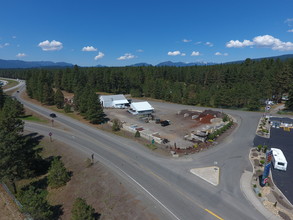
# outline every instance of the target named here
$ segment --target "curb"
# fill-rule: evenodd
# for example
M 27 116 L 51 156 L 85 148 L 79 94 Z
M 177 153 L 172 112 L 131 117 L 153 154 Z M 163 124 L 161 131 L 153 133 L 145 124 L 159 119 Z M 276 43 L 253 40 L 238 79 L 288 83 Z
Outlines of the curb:
M 245 170 L 240 179 L 240 188 L 243 193 L 245 197 L 264 217 L 269 220 L 280 220 L 281 218 L 275 215 L 268 210 L 263 205 L 255 195 L 252 190 L 250 182 L 251 182 L 250 180 L 252 179 L 253 173 Z

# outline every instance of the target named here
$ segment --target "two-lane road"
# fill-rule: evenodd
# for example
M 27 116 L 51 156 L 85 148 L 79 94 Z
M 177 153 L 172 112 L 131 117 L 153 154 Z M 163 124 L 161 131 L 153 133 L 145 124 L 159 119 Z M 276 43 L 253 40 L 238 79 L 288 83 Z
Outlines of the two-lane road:
M 259 114 L 236 111 L 230 111 L 238 120 L 239 126 L 233 134 L 224 142 L 218 146 L 210 150 L 192 156 L 187 159 L 180 159 L 178 160 L 160 157 L 155 155 L 142 146 L 130 140 L 101 131 L 88 126 L 68 117 L 59 114 L 55 120 L 70 128 L 72 132 L 70 133 L 48 127 L 32 124 L 26 124 L 26 129 L 31 130 L 46 135 L 49 131 L 53 132 L 55 138 L 87 151 L 93 152 L 100 157 L 100 160 L 111 168 L 118 174 L 126 180 L 137 190 L 144 193 L 145 196 L 153 201 L 156 209 L 160 208 L 166 219 L 265 219 L 242 195 L 239 185 L 240 177 L 245 168 L 249 167 L 247 156 L 249 147 L 251 146 Z M 214 165 L 215 160 L 221 169 L 220 186 L 214 186 L 191 174 L 188 170 L 192 168 Z M 21 99 L 17 93 L 16 97 L 27 107 L 43 115 L 48 116 L 51 111 L 39 106 L 34 105 Z M 73 141 L 72 136 L 76 137 Z

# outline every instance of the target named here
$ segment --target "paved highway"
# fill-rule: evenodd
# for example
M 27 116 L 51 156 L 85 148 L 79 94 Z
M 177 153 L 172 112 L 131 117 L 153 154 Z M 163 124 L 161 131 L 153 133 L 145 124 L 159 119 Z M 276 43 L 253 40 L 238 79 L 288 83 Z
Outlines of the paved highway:
M 244 197 L 240 189 L 240 177 L 244 170 L 252 170 L 247 157 L 249 149 L 252 145 L 256 127 L 260 114 L 251 112 L 231 111 L 224 111 L 236 117 L 239 127 L 224 142 L 217 146 L 206 151 L 185 158 L 173 159 L 159 157 L 133 141 L 92 128 L 68 117 L 59 114 L 55 121 L 63 124 L 71 129 L 71 133 L 36 124 L 26 123 L 26 129 L 40 133 L 45 135 L 52 131 L 54 138 L 59 139 L 84 151 L 94 152 L 101 161 L 126 180 L 137 190 L 145 194 L 145 196 L 153 201 L 156 209 L 161 209 L 162 216 L 166 219 L 256 219 L 258 220 L 265 219 Z M 220 167 L 221 174 L 220 179 L 220 185 L 214 186 L 195 176 L 188 171 L 192 168 L 211 166 L 216 165 Z M 21 99 L 21 101 L 25 106 L 47 117 L 51 111 L 39 106 L 34 105 Z M 153 106 L 160 105 L 165 105 L 166 108 L 187 108 L 181 105 L 176 105 L 164 103 L 152 103 Z M 20 100 L 19 94 L 14 95 Z
M 5 92 L 7 92 L 13 90 L 17 88 L 22 87 L 25 85 L 25 81 L 23 80 L 19 80 L 17 85 L 14 86 L 3 90 Z M 5 79 L 10 80 L 12 79 L 2 78 L 0 79 L 4 79 L 5 81 Z

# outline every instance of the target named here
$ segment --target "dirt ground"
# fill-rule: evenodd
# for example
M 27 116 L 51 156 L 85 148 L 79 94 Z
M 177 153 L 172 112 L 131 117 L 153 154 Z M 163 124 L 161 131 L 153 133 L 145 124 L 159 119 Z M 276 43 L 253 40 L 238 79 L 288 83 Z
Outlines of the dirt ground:
M 0 219 L 3 220 L 20 220 L 24 219 L 24 216 L 22 216 L 14 202 L 8 195 L 2 186 L 1 184 L 0 187 Z
M 141 200 L 141 198 L 131 194 L 127 184 L 113 174 L 104 166 L 100 163 L 95 161 L 93 165 L 87 168 L 86 160 L 90 157 L 90 155 L 86 155 L 75 149 L 63 143 L 57 141 L 51 142 L 47 140 L 41 144 L 44 148 L 43 156 L 48 157 L 52 155 L 60 156 L 67 169 L 73 173 L 73 176 L 66 186 L 56 189 L 49 189 L 49 200 L 52 205 L 62 205 L 63 210 L 63 214 L 60 219 L 70 219 L 72 206 L 75 198 L 80 197 L 86 199 L 87 203 L 93 206 L 100 215 L 100 220 L 113 219 L 148 219 L 146 220 L 158 219 Z

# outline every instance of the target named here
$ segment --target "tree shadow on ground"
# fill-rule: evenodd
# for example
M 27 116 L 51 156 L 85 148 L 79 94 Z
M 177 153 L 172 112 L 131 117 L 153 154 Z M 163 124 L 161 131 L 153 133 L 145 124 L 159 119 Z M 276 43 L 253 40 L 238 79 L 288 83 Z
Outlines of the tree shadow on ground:
M 43 178 L 38 180 L 30 183 L 27 185 L 23 187 L 22 188 L 21 190 L 25 191 L 29 189 L 30 186 L 32 186 L 37 189 L 41 189 L 46 190 L 48 185 L 48 181 L 47 177 L 45 177 Z
M 107 117 L 103 118 L 103 119 L 101 123 L 102 124 L 104 124 L 110 121 L 111 120 Z M 106 116 L 106 115 L 105 114 L 105 116 Z
M 51 209 L 53 213 L 52 220 L 56 220 L 60 219 L 60 216 L 63 215 L 64 211 L 63 213 L 63 209 L 62 205 L 55 205 L 54 207 L 53 205 Z
M 95 220 L 99 220 L 101 216 L 101 214 L 99 213 L 94 213 L 94 218 Z
M 32 116 L 32 114 L 27 114 L 29 115 L 25 115 L 18 117 L 21 119 L 23 119 L 28 118 Z

